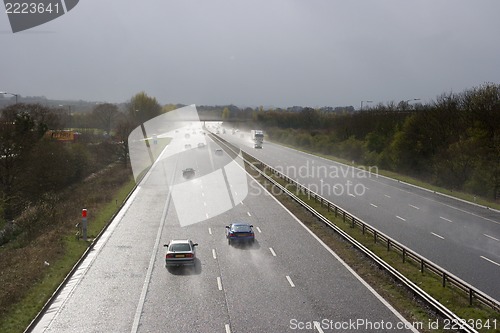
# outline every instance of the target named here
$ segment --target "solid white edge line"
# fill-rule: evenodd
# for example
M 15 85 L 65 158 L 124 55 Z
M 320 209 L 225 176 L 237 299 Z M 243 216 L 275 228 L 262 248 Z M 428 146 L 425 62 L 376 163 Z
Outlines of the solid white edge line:
M 431 234 L 441 239 L 444 239 L 444 237 L 433 232 L 431 232 Z
M 411 323 L 405 318 L 390 304 L 372 287 L 360 276 L 341 258 L 331 249 L 316 235 L 303 224 L 294 214 L 273 196 L 258 182 L 252 178 L 251 181 L 253 181 L 261 187 L 267 194 L 273 198 L 278 205 L 279 205 L 298 223 L 313 237 L 337 260 L 359 281 L 387 308 L 402 322 L 408 327 L 410 327 L 410 330 L 415 333 L 419 333 L 419 331 L 415 329 Z
M 140 297 L 136 310 L 133 323 L 131 330 L 131 333 L 136 333 L 138 330 L 140 319 L 142 314 L 146 296 L 153 270 L 154 265 L 157 257 L 157 254 L 162 233 L 165 223 L 169 204 L 171 196 L 171 192 L 169 192 L 167 200 L 163 208 L 163 210 L 160 224 L 158 229 L 154 247 L 151 255 L 149 264 L 145 279 L 144 280 Z
M 272 250 L 274 249 L 270 247 L 269 249 L 272 255 L 276 257 L 276 254 L 274 250 Z
M 217 282 L 218 288 L 221 292 L 222 290 L 222 285 L 221 278 L 219 277 L 217 277 Z
M 229 324 L 225 324 L 225 329 L 226 333 L 231 333 L 230 326 Z
M 212 249 L 212 254 L 214 259 L 217 259 L 216 250 L 214 249 Z
M 99 240 L 95 245 L 93 249 L 93 255 L 90 254 L 81 264 L 78 272 L 82 267 L 84 271 L 79 273 L 79 278 L 75 280 L 73 276 L 69 281 L 75 281 L 69 284 L 62 288 L 59 294 L 43 316 L 48 322 L 46 326 L 41 328 L 44 331 L 51 327 L 53 322 L 59 315 L 59 314 L 69 299 L 73 294 L 77 286 L 79 285 L 97 257 L 115 230 L 117 226 L 121 221 L 134 201 L 140 189 L 138 186 L 134 191 L 110 224 Z M 37 325 L 34 326 L 34 331 L 37 331 L 38 326 L 43 324 L 41 320 Z
M 287 275 L 286 278 L 291 286 L 291 287 L 295 287 L 294 283 L 293 282 L 290 277 L 290 276 Z
M 498 239 L 494 237 L 487 234 L 482 234 L 485 236 L 496 241 L 500 241 L 500 239 Z
M 494 264 L 498 266 L 500 266 L 500 263 L 498 263 L 490 259 L 483 256 L 480 256 L 481 258 Z

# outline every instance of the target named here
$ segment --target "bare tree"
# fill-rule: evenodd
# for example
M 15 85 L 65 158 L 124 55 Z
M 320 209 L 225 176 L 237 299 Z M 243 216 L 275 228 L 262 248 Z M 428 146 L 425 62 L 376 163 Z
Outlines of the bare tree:
M 0 117 L 0 194 L 3 205 L 3 216 L 6 221 L 11 221 L 15 216 L 16 195 L 19 185 L 24 177 L 19 176 L 23 173 L 23 166 L 29 158 L 29 154 L 38 140 L 42 138 L 48 128 L 46 121 L 50 119 L 56 122 L 56 118 L 50 116 L 51 110 L 38 104 L 25 104 L 19 103 L 5 108 Z
M 118 108 L 116 105 L 109 103 L 104 103 L 96 106 L 93 111 L 93 115 L 98 121 L 101 128 L 109 135 L 112 127 L 113 122 L 116 118 L 118 114 Z

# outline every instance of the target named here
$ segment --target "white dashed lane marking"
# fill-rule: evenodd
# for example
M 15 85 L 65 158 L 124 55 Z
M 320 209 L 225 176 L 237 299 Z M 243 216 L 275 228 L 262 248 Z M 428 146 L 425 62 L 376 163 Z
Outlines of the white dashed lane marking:
M 498 266 L 500 266 L 500 263 L 498 263 L 490 259 L 483 256 L 480 256 L 481 258 L 485 260 Z
M 222 290 L 222 285 L 221 278 L 219 277 L 217 277 L 217 282 L 218 288 L 221 292 Z
M 500 241 L 500 239 L 498 239 L 494 237 L 487 234 L 482 234 L 485 236 L 496 241 Z
M 431 234 L 441 239 L 444 239 L 444 237 L 433 232 L 431 232 Z

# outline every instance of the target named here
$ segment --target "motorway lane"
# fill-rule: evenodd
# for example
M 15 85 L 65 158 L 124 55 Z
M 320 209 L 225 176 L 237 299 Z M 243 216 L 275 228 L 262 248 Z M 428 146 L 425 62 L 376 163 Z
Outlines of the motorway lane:
M 401 319 L 344 266 L 272 198 L 264 193 L 254 193 L 256 186 L 252 186 L 253 191 L 242 202 L 234 201 L 235 207 L 218 216 L 214 216 L 202 222 L 181 226 L 177 212 L 184 207 L 175 207 L 169 192 L 170 185 L 191 181 L 199 185 L 195 180 L 187 180 L 182 177 L 180 171 L 187 159 L 196 164 L 199 174 L 207 175 L 213 165 L 203 157 L 203 150 L 191 150 L 177 157 L 159 162 L 140 186 L 120 220 L 116 224 L 112 235 L 102 247 L 83 277 L 75 286 L 70 297 L 66 299 L 47 329 L 39 327 L 35 332 L 128 332 L 282 332 L 291 331 L 291 321 L 308 322 L 330 319 L 336 322 L 363 319 L 376 325 L 382 322 L 396 325 Z M 161 245 L 171 239 L 189 237 L 199 243 L 197 264 L 194 270 L 184 269 L 168 271 L 164 266 L 164 249 Z M 245 220 L 255 225 L 257 242 L 251 247 L 230 246 L 226 243 L 224 226 L 235 220 Z M 173 169 L 175 179 L 165 180 Z M 220 158 L 229 161 L 225 152 Z M 206 153 L 215 147 L 210 143 Z
M 272 143 L 266 142 L 263 149 L 253 149 L 248 132 L 234 135 L 223 133 L 222 137 L 270 165 L 281 170 L 290 177 L 307 186 L 381 231 L 495 298 L 500 300 L 500 289 L 498 285 L 500 278 L 500 213 L 453 199 L 386 178 L 321 158 Z
M 396 324 L 400 320 L 370 292 L 325 249 L 272 199 L 263 193 L 257 195 L 251 194 L 240 204 L 230 211 L 201 223 L 184 227 L 175 225 L 175 213 L 170 209 L 161 239 L 169 239 L 173 237 L 192 237 L 199 245 L 198 256 L 200 260 L 196 269 L 180 269 L 167 274 L 162 257 L 164 251 L 160 249 L 157 254 L 153 274 L 146 298 L 138 332 L 164 331 L 169 332 L 189 331 L 204 332 L 222 331 L 228 325 L 231 332 L 290 332 L 290 321 L 294 319 L 301 321 L 320 321 L 325 318 L 339 322 L 360 318 L 376 323 L 382 320 Z M 224 226 L 236 220 L 255 224 L 257 242 L 252 245 L 227 245 Z

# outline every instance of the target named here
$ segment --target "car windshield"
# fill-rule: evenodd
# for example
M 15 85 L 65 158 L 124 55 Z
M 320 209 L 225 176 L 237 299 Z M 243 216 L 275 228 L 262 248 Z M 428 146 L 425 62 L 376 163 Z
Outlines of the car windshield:
M 183 243 L 179 243 L 181 244 L 173 244 L 169 246 L 169 251 L 177 252 L 186 251 L 191 251 L 191 248 L 189 244 Z
M 246 225 L 233 225 L 232 227 L 232 231 L 237 232 L 250 232 L 251 230 L 250 226 Z

